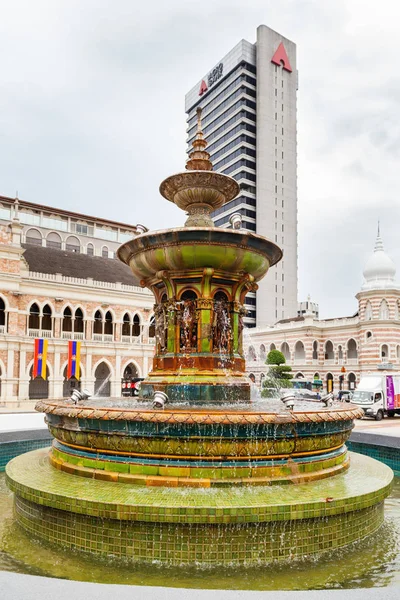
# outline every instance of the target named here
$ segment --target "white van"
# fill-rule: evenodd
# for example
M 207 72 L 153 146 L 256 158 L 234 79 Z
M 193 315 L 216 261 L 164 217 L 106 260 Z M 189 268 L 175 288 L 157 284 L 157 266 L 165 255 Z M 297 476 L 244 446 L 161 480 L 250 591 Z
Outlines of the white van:
M 377 420 L 381 420 L 385 416 L 393 417 L 396 414 L 400 414 L 400 374 L 385 374 L 377 373 L 363 376 L 362 377 L 359 384 L 353 394 L 351 402 L 361 407 L 364 411 L 365 415 L 373 417 Z

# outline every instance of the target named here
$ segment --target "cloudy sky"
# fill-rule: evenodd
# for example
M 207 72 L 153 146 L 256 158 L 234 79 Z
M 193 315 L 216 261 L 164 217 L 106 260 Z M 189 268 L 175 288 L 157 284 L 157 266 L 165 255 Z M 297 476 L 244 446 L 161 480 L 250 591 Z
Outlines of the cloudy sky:
M 16 189 L 22 199 L 131 223 L 143 223 L 153 229 L 183 224 L 184 214 L 157 194 L 160 180 L 183 168 L 185 156 L 185 129 L 184 94 L 242 38 L 254 43 L 257 25 L 264 23 L 297 43 L 300 86 L 298 100 L 299 282 L 300 300 L 311 294 L 324 317 L 350 315 L 358 308 L 354 297 L 362 282 L 362 268 L 374 245 L 378 218 L 385 247 L 400 268 L 400 38 L 399 34 L 400 6 L 397 1 L 347 0 L 159 0 L 0 0 L 0 194 L 14 197 Z

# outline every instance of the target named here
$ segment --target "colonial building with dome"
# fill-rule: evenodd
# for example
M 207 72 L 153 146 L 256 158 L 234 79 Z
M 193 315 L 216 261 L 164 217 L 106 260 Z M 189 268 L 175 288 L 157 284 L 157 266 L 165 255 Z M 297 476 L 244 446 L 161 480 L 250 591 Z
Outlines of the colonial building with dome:
M 326 319 L 319 319 L 311 311 L 295 318 L 278 321 L 274 326 L 246 331 L 246 353 L 248 374 L 254 374 L 256 383 L 260 384 L 267 371 L 266 356 L 271 349 L 280 349 L 285 356 L 288 364 L 292 366 L 294 376 L 309 379 L 322 379 L 326 390 L 354 389 L 359 381 L 362 374 L 379 371 L 400 371 L 400 286 L 396 279 L 396 268 L 392 260 L 385 251 L 378 227 L 378 233 L 374 250 L 363 271 L 364 281 L 356 297 L 358 301 L 358 310 L 354 316 Z

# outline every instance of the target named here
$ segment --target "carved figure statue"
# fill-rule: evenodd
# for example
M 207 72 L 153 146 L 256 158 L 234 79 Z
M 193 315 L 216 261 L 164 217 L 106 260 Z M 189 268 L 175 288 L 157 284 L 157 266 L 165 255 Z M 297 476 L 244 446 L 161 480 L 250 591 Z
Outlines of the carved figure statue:
M 163 352 L 166 350 L 167 334 L 167 323 L 166 312 L 164 304 L 158 304 L 155 308 L 155 329 L 156 339 L 158 346 L 159 352 Z
M 218 300 L 214 303 L 213 336 L 213 349 L 222 352 L 227 352 L 229 349 L 229 342 L 230 344 L 232 330 L 229 315 L 228 306 L 226 302 Z
M 197 334 L 196 308 L 194 300 L 184 300 L 181 306 L 181 329 L 180 342 L 181 350 L 185 351 L 189 351 L 196 348 L 197 340 Z

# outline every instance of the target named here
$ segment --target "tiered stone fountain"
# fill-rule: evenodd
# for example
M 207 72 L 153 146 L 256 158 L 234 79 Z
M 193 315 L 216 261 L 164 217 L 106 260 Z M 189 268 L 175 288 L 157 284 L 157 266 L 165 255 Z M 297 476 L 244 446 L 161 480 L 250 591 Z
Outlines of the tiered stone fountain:
M 319 553 L 361 539 L 379 528 L 383 519 L 383 500 L 390 492 L 392 473 L 389 468 L 361 455 L 349 456 L 345 443 L 361 410 L 347 403 L 326 407 L 318 403 L 301 403 L 292 410 L 267 400 L 252 405 L 242 349 L 244 302 L 247 291 L 257 289 L 257 282 L 283 255 L 274 243 L 244 229 L 215 229 L 209 213 L 235 197 L 240 189 L 234 179 L 212 171 L 199 117 L 198 130 L 185 172 L 169 177 L 160 185 L 161 194 L 189 213 L 184 228 L 145 233 L 120 247 L 118 255 L 155 295 L 156 347 L 153 369 L 142 385 L 140 400 L 87 400 L 75 405 L 70 401 L 40 401 L 36 408 L 44 413 L 54 439 L 52 449 L 34 451 L 13 459 L 7 467 L 7 483 L 15 493 L 15 515 L 22 527 L 36 537 L 58 545 L 104 555 L 177 564 L 187 563 L 230 564 L 266 562 Z M 153 397 L 161 394 L 166 403 L 162 409 L 152 406 Z

